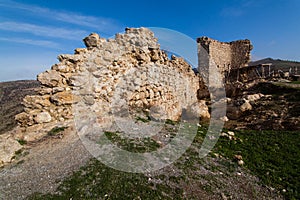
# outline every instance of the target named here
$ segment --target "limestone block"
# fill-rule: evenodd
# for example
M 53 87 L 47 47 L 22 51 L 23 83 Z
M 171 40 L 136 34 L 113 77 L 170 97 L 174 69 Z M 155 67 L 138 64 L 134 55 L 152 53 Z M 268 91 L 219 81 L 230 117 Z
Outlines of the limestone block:
M 47 88 L 43 87 L 45 88 L 41 88 L 39 92 L 40 96 L 41 95 L 49 94 L 53 91 L 52 88 Z
M 34 141 L 42 138 L 47 135 L 47 132 L 42 131 L 43 127 L 43 124 L 34 124 L 36 125 L 28 126 L 26 129 L 26 133 L 24 135 L 23 139 L 27 141 L 28 142 Z M 51 130 L 50 128 L 49 130 Z
M 65 90 L 65 88 L 61 87 L 54 87 L 52 90 L 53 93 L 61 92 Z
M 79 55 L 63 54 L 62 54 L 57 57 L 60 62 L 66 61 L 65 60 L 70 62 L 72 63 L 79 62 L 81 60 L 81 56 Z
M 74 100 L 73 102 L 74 97 L 73 99 L 73 94 L 71 92 L 67 91 L 62 91 L 64 92 L 59 92 L 51 96 L 50 100 L 56 105 L 62 105 L 71 104 L 75 102 Z
M 40 96 L 38 95 L 33 95 L 29 96 L 30 95 L 26 96 L 23 100 L 23 105 L 28 108 L 38 109 L 42 109 L 44 107 L 49 107 L 51 104 L 49 100 L 49 95 Z
M 154 98 L 154 92 L 151 88 L 149 91 L 149 95 L 150 99 Z
M 39 124 L 44 123 L 50 122 L 52 118 L 50 114 L 48 112 L 44 111 L 45 112 L 42 112 L 36 115 L 35 119 L 34 117 L 35 122 Z
M 45 85 L 51 87 L 55 87 L 59 85 L 62 81 L 62 77 L 59 72 L 53 70 L 49 70 L 43 73 L 39 74 L 37 78 L 39 82 L 43 85 Z
M 51 69 L 59 72 L 66 73 L 70 71 L 70 67 L 66 65 L 62 64 L 56 64 L 52 66 Z

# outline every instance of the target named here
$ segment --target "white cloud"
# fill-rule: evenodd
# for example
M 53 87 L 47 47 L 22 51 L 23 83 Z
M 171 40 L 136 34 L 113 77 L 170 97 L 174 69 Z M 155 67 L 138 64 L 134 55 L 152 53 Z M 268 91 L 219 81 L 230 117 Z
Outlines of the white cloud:
M 72 40 L 78 40 L 78 38 L 84 38 L 84 37 L 89 34 L 85 31 L 80 30 L 76 30 L 61 28 L 46 26 L 41 26 L 33 24 L 16 22 L 9 21 L 7 22 L 0 22 L 0 30 L 10 31 L 17 32 L 21 32 L 30 33 L 39 36 L 50 37 L 67 39 Z
M 32 45 L 44 47 L 57 49 L 58 48 L 61 46 L 59 44 L 52 41 L 44 40 L 35 40 L 23 38 L 14 38 L 0 37 L 0 41 L 5 41 L 9 42 L 20 43 Z
M 6 0 L 2 1 L 0 0 L 0 7 L 12 8 L 15 10 L 23 10 L 27 12 L 31 13 L 37 16 L 49 19 L 77 25 L 96 29 L 96 30 L 106 34 L 109 35 L 113 34 L 116 32 L 120 31 L 121 27 L 115 20 L 108 18 L 98 17 L 83 15 L 77 13 L 62 11 L 53 10 L 43 7 L 28 4 L 24 4 L 12 1 Z

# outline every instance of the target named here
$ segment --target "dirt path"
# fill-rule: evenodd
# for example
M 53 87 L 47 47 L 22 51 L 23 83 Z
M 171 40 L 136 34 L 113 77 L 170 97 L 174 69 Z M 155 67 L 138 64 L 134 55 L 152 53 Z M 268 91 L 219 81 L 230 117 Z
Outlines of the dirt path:
M 53 192 L 63 179 L 72 174 L 72 172 L 78 169 L 85 164 L 92 157 L 82 144 L 78 136 L 70 128 L 64 132 L 64 136 L 62 139 L 52 138 L 42 142 L 40 144 L 32 146 L 29 150 L 29 154 L 19 159 L 18 163 L 6 167 L 0 170 L 0 199 L 23 199 L 27 196 L 33 193 L 38 192 L 46 193 L 47 192 Z

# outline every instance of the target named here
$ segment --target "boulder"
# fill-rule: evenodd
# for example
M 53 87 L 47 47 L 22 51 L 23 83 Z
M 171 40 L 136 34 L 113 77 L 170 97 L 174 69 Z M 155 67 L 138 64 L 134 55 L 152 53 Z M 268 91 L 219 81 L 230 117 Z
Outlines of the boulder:
M 6 163 L 7 163 L 11 162 L 16 155 L 16 151 L 17 152 L 22 149 L 22 147 L 17 140 L 12 137 L 11 134 L 3 134 L 1 135 L 0 136 L 0 166 L 2 166 Z
M 209 119 L 210 117 L 210 115 L 208 107 L 206 104 L 207 103 L 203 100 L 201 100 L 198 102 L 199 110 L 199 115 L 201 119 Z
M 194 119 L 199 119 L 200 117 L 201 121 L 203 119 L 208 119 L 210 118 L 210 114 L 207 106 L 204 100 L 201 100 L 197 102 L 188 107 L 186 114 L 184 111 L 183 116 L 184 120 L 185 118 L 189 120 Z
M 100 37 L 99 35 L 95 33 L 91 33 L 89 36 L 83 39 L 84 43 L 87 48 L 93 47 L 97 47 L 100 43 Z

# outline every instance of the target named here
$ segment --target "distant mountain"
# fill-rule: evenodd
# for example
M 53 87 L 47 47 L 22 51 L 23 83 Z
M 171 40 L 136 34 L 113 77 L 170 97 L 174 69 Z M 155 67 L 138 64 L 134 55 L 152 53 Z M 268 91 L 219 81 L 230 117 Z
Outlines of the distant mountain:
M 285 68 L 288 67 L 300 67 L 300 62 L 295 61 L 283 60 L 279 59 L 265 58 L 266 59 L 262 59 L 257 61 L 253 61 L 249 63 L 249 66 L 258 66 L 256 65 L 271 63 L 272 65 L 272 66 Z

